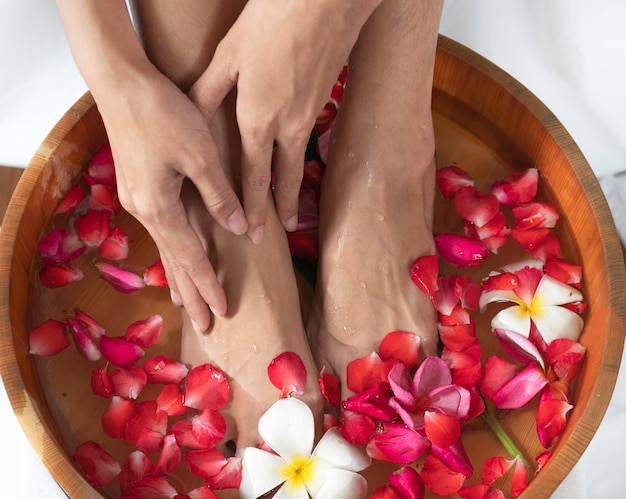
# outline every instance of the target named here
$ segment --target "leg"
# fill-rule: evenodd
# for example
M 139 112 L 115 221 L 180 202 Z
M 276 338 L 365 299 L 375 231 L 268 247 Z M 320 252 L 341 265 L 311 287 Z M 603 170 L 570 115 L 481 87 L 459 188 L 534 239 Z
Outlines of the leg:
M 434 354 L 436 347 L 435 315 L 427 297 L 416 288 L 409 276 L 410 263 L 419 256 L 433 253 L 432 216 L 434 193 L 434 136 L 430 105 L 440 3 L 430 1 L 395 0 L 383 2 L 367 22 L 351 55 L 346 92 L 331 141 L 330 154 L 322 191 L 320 227 L 320 258 L 314 312 L 308 328 L 319 363 L 328 365 L 340 376 L 345 375 L 345 367 L 350 360 L 371 353 L 385 334 L 394 330 L 410 331 L 421 336 L 424 355 Z M 348 395 L 344 385 L 344 397 Z
M 190 223 L 200 236 L 228 297 L 229 304 L 227 316 L 215 317 L 208 332 L 197 332 L 183 311 L 182 361 L 194 366 L 209 362 L 222 370 L 229 378 L 232 399 L 225 411 L 228 423 L 226 440 L 233 439 L 238 447 L 258 444 L 257 425 L 259 417 L 278 397 L 278 390 L 271 385 L 265 373 L 270 360 L 284 351 L 293 351 L 299 354 L 306 365 L 309 376 L 305 398 L 316 414 L 321 414 L 321 398 L 317 384 L 317 370 L 310 352 L 302 323 L 297 290 L 285 233 L 270 198 L 265 236 L 261 244 L 255 245 L 246 236 L 236 236 L 224 230 L 210 217 L 193 186 L 188 185 L 182 193 Z M 175 0 L 171 1 L 137 1 L 134 7 L 144 44 L 151 59 L 161 71 L 183 88 L 188 88 L 206 67 L 217 45 L 243 6 L 243 2 L 201 2 Z M 239 139 L 234 110 L 234 99 L 232 95 L 224 103 L 210 127 L 228 174 L 235 184 L 239 174 Z

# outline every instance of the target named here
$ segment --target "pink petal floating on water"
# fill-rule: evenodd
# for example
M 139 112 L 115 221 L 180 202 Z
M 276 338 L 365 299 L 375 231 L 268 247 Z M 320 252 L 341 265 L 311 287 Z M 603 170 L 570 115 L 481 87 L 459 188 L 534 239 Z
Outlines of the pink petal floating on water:
M 113 157 L 110 145 L 106 143 L 100 147 L 88 165 L 87 172 L 84 176 L 86 181 L 90 185 L 100 184 L 112 186 L 116 186 L 115 170 Z
M 144 355 L 144 350 L 137 344 L 122 337 L 111 337 L 104 335 L 100 338 L 99 346 L 102 355 L 106 360 L 119 367 L 127 367 L 133 364 Z
M 109 235 L 111 230 L 109 216 L 108 212 L 100 210 L 89 210 L 75 220 L 76 231 L 81 241 L 90 247 L 98 247 Z
M 489 252 L 482 242 L 468 237 L 446 233 L 440 233 L 435 236 L 435 242 L 440 255 L 448 262 L 458 267 L 462 267 L 475 266 L 479 264 L 488 256 Z
M 284 392 L 292 392 L 298 395 L 304 394 L 307 378 L 307 373 L 303 362 L 299 356 L 293 352 L 283 352 L 272 360 L 268 366 L 267 371 L 268 376 L 272 384 L 280 390 Z
M 180 464 L 182 458 L 182 454 L 174 435 L 166 435 L 163 440 L 163 444 L 152 473 L 156 476 L 162 476 L 174 473 Z
M 139 367 L 134 365 L 131 365 L 126 368 L 119 367 L 113 370 L 109 376 L 111 386 L 114 395 L 135 399 L 137 398 L 143 389 L 147 382 L 147 375 L 144 370 Z
M 567 383 L 573 383 L 577 378 L 582 366 L 586 352 L 586 348 L 581 344 L 566 338 L 560 338 L 552 341 L 546 348 L 546 357 L 558 379 Z
M 497 198 L 491 194 L 487 194 L 479 192 L 473 187 L 464 187 L 457 192 L 454 201 L 454 205 L 457 212 L 463 219 L 472 223 L 477 227 L 482 227 L 488 223 L 499 213 L 500 205 Z
M 39 241 L 38 250 L 45 262 L 49 263 L 58 264 L 68 263 L 79 257 L 85 250 L 85 246 L 78 237 L 77 235 L 72 232 L 63 229 L 55 228 L 50 231 Z
M 548 383 L 544 371 L 537 364 L 530 364 L 505 383 L 497 392 L 493 398 L 493 401 L 497 408 L 504 409 L 516 409 L 522 407 L 528 402 Z
M 452 199 L 459 190 L 466 187 L 474 187 L 474 182 L 469 175 L 469 174 L 460 168 L 455 166 L 447 166 L 437 170 L 437 183 L 443 195 L 447 199 Z
M 106 259 L 117 261 L 127 258 L 129 251 L 129 239 L 127 234 L 120 227 L 115 227 L 108 236 L 98 247 L 99 255 Z
M 143 277 L 145 284 L 149 286 L 162 287 L 167 287 L 168 285 L 164 268 L 162 262 L 159 257 L 155 262 L 145 270 Z
M 118 396 L 112 396 L 109 406 L 101 416 L 101 422 L 104 433 L 112 438 L 120 439 L 125 437 L 127 423 L 136 413 L 136 404 L 134 400 L 125 398 Z
M 446 496 L 454 494 L 461 488 L 467 477 L 462 473 L 454 471 L 441 460 L 429 453 L 425 459 L 421 474 L 422 479 L 428 489 L 441 496 Z
M 219 410 L 225 406 L 228 401 L 229 395 L 229 386 L 225 376 L 220 370 L 209 364 L 203 364 L 192 369 L 187 376 L 185 380 L 185 406 L 201 410 L 209 408 L 215 410 Z
M 524 171 L 512 173 L 501 180 L 493 184 L 490 191 L 497 198 L 501 204 L 508 206 L 515 203 L 525 203 L 531 201 L 535 196 L 537 192 L 538 182 L 538 170 L 535 168 L 530 168 Z
M 389 476 L 389 484 L 392 489 L 399 494 L 402 499 L 421 499 L 424 497 L 425 489 L 423 482 L 418 472 L 413 467 L 403 467 L 398 470 L 393 472 Z
M 75 319 L 71 318 L 67 318 L 66 321 L 68 327 L 74 339 L 74 342 L 77 349 L 87 360 L 96 361 L 101 358 L 101 352 L 99 347 L 89 333 L 82 323 Z
M 142 452 L 137 450 L 130 453 L 123 465 L 118 479 L 121 489 L 124 494 L 128 494 L 129 488 L 133 484 L 152 472 L 154 466 L 153 466 L 152 461 Z
M 40 271 L 39 276 L 40 283 L 45 287 L 52 289 L 65 286 L 71 283 L 82 279 L 84 276 L 81 270 L 77 267 L 69 263 L 62 264 L 45 264 Z
M 194 474 L 208 480 L 218 475 L 223 468 L 228 464 L 227 460 L 219 450 L 212 448 L 202 449 L 192 450 L 185 453 L 184 459 L 190 471 Z
M 95 265 L 99 271 L 102 278 L 108 282 L 118 291 L 124 293 L 130 293 L 139 290 L 145 286 L 143 279 L 135 273 L 117 266 L 103 262 L 97 262 Z
M 74 320 L 76 320 L 89 335 L 91 338 L 96 339 L 100 338 L 105 332 L 105 328 L 99 323 L 89 314 L 78 308 L 74 309 Z
M 133 498 L 175 499 L 180 496 L 175 487 L 162 477 L 148 474 L 131 484 L 126 491 L 126 497 Z
M 115 215 L 121 211 L 121 205 L 118 196 L 116 187 L 100 184 L 93 184 L 90 189 L 90 195 L 88 201 L 88 208 L 94 210 L 99 210 L 107 212 L 110 216 Z
M 70 344 L 67 334 L 67 327 L 65 323 L 52 319 L 48 319 L 29 333 L 29 353 L 37 355 L 48 356 L 56 355 L 67 348 Z
M 183 380 L 189 371 L 186 365 L 181 362 L 175 361 L 167 356 L 159 355 L 147 359 L 143 364 L 143 368 L 147 374 L 149 383 L 156 383 L 167 384 L 178 383 Z
M 160 447 L 167 430 L 168 416 L 164 411 L 158 409 L 157 403 L 152 400 L 147 400 L 136 405 L 136 411 L 126 424 L 124 438 L 131 443 L 135 444 L 140 451 L 147 453 L 157 451 Z
M 156 399 L 157 403 L 157 408 L 166 412 L 171 417 L 182 415 L 186 413 L 188 408 L 183 405 L 184 397 L 184 393 L 181 387 L 177 384 L 172 383 L 164 386 L 160 392 Z
M 141 348 L 147 348 L 156 344 L 160 337 L 163 326 L 163 319 L 161 315 L 155 314 L 145 319 L 134 322 L 126 329 L 124 336 L 128 340 L 138 344 Z
M 554 228 L 559 218 L 559 215 L 555 207 L 545 202 L 539 201 L 534 201 L 527 203 L 512 205 L 512 210 L 514 217 L 513 229 L 524 230 L 543 228 Z
M 110 381 L 108 371 L 106 367 L 100 367 L 96 368 L 92 371 L 91 382 L 92 391 L 95 395 L 110 399 L 113 395 Z
M 241 458 L 235 456 L 227 458 L 227 462 L 216 475 L 207 478 L 207 484 L 212 488 L 217 490 L 239 488 L 241 484 L 242 476 L 241 474 L 242 470 L 242 463 Z
M 70 188 L 57 208 L 54 214 L 59 214 L 68 213 L 74 211 L 80 204 L 83 201 L 85 194 L 82 188 L 79 184 L 74 183 Z
M 560 281 L 574 286 L 580 289 L 582 277 L 582 266 L 572 263 L 557 257 L 551 257 L 545 260 L 544 270 L 547 274 Z
M 413 430 L 401 421 L 399 422 L 383 423 L 381 427 L 375 434 L 367 446 L 367 451 L 370 456 L 375 459 L 382 459 L 400 464 L 410 464 L 422 455 L 430 447 L 430 442 L 427 437 Z
M 192 434 L 196 441 L 203 447 L 212 447 L 222 440 L 226 431 L 226 421 L 220 412 L 210 409 L 206 409 L 199 414 L 191 418 L 191 428 Z
M 551 400 L 543 400 L 539 403 L 536 414 L 537 431 L 539 439 L 544 448 L 550 448 L 560 436 L 565 429 L 569 412 L 573 409 L 573 406 L 566 401 L 549 399 Z
M 97 487 L 108 484 L 118 476 L 121 470 L 120 464 L 107 452 L 98 444 L 93 441 L 87 441 L 77 447 L 72 457 L 81 467 L 85 478 L 92 487 Z

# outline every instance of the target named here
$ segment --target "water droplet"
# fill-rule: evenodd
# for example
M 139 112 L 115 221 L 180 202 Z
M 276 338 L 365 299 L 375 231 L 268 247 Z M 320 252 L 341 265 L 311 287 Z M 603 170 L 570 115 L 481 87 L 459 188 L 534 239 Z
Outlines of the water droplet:
M 349 151 L 347 155 L 348 155 L 349 158 L 353 158 L 354 157 L 356 153 L 353 151 Z
M 250 349 L 253 351 L 251 352 L 257 353 L 258 351 L 257 345 L 255 344 L 253 344 Z
M 376 220 L 380 222 L 384 221 L 385 218 L 383 213 L 379 212 L 375 215 Z
M 266 301 L 267 304 L 271 304 L 272 303 L 272 299 L 271 298 L 267 298 Z
M 366 289 L 367 287 L 367 283 L 363 281 L 359 281 L 361 282 L 359 284 L 361 288 Z

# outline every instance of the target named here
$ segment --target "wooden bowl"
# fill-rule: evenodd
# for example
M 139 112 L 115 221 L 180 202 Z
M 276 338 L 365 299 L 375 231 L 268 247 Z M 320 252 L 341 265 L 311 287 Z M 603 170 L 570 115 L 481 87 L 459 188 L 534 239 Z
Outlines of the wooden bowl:
M 441 37 L 437 54 L 434 89 L 434 109 L 439 165 L 456 164 L 470 171 L 483 188 L 507 173 L 533 166 L 540 168 L 542 195 L 556 205 L 562 216 L 558 235 L 567 256 L 583 265 L 583 291 L 588 305 L 582 342 L 587 347 L 587 358 L 576 389 L 574 411 L 550 461 L 529 486 L 523 497 L 548 497 L 576 463 L 598 427 L 609 402 L 620 362 L 626 318 L 626 283 L 621 248 L 609 210 L 596 179 L 578 148 L 553 114 L 524 87 L 488 61 L 451 40 Z M 2 224 L 0 258 L 0 372 L 14 411 L 31 443 L 59 484 L 72 497 L 86 498 L 113 495 L 112 489 L 94 490 L 83 479 L 70 457 L 77 444 L 88 439 L 102 440 L 99 419 L 108 402 L 92 396 L 88 380 L 93 366 L 70 349 L 52 358 L 35 358 L 28 353 L 28 331 L 46 317 L 62 318 L 78 306 L 104 320 L 107 330 L 119 330 L 157 310 L 164 315 L 166 327 L 159 350 L 177 356 L 180 321 L 164 289 L 147 289 L 128 297 L 117 293 L 97 277 L 95 270 L 86 272 L 85 281 L 90 285 L 44 292 L 37 284 L 37 243 L 50 226 L 55 206 L 107 136 L 92 97 L 87 93 L 66 114 L 41 145 L 19 183 Z M 533 410 L 512 412 L 501 421 L 528 456 L 534 457 L 541 451 L 535 435 Z M 131 234 L 134 255 L 127 265 L 143 268 L 157 257 L 154 246 L 141 227 L 127 214 L 115 221 Z M 477 471 L 486 457 L 504 453 L 497 441 L 488 431 L 477 431 L 463 437 Z M 435 225 L 443 228 L 455 223 L 450 207 L 438 200 Z M 113 443 L 111 452 L 123 459 L 125 450 Z

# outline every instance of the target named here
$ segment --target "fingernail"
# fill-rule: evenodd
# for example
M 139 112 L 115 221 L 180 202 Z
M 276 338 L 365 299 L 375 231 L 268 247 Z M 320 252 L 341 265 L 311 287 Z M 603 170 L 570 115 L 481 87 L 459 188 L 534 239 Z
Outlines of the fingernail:
M 193 319 L 191 319 L 192 326 L 194 330 L 197 334 L 201 334 L 204 332 L 203 329 L 201 329 L 197 322 Z
M 172 303 L 176 306 L 179 307 L 183 306 L 182 305 L 182 301 L 179 295 L 174 289 L 170 289 L 170 294 Z
M 209 307 L 213 315 L 218 317 L 222 317 L 223 315 L 223 313 L 221 313 L 215 309 L 212 305 L 209 305 Z
M 248 232 L 248 235 L 254 244 L 259 244 L 261 241 L 264 235 L 264 225 L 261 225 L 257 227 Z
M 285 222 L 284 226 L 287 231 L 291 232 L 295 231 L 298 223 L 298 216 L 294 215 Z
M 238 208 L 228 217 L 226 222 L 228 229 L 233 233 L 239 235 L 246 233 L 248 226 L 245 216 L 242 209 Z

